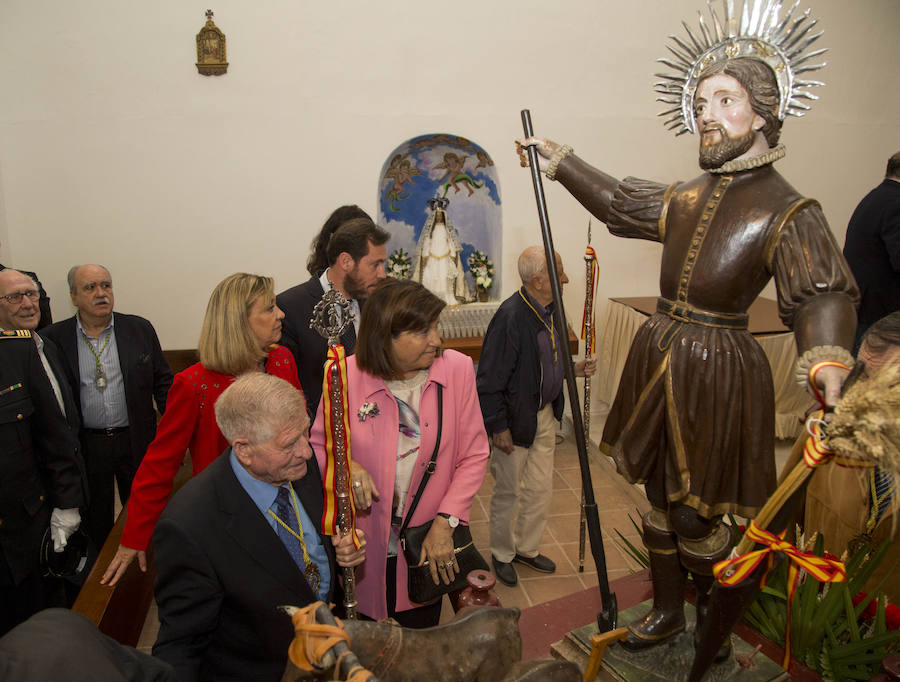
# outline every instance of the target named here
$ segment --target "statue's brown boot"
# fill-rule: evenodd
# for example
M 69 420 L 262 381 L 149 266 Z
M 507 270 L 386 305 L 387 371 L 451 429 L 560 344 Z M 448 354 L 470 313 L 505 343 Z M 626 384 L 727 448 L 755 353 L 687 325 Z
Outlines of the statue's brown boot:
M 711 592 L 714 582 L 712 571 L 714 565 L 728 557 L 732 548 L 731 530 L 720 522 L 707 537 L 699 540 L 680 540 L 679 546 L 682 562 L 689 571 L 697 591 L 696 610 L 696 625 L 694 633 L 694 647 L 698 647 L 703 624 L 709 609 Z M 732 645 L 730 635 L 715 654 L 714 661 L 718 663 L 728 659 L 732 653 Z
M 653 606 L 644 617 L 629 624 L 627 639 L 621 642 L 621 646 L 628 650 L 635 651 L 652 647 L 685 630 L 685 622 L 683 605 L 687 574 L 681 563 L 678 553 L 675 534 L 669 530 L 664 513 L 654 509 L 643 518 L 644 544 L 648 548 L 653 592 Z
M 695 650 L 699 645 L 701 628 L 708 611 L 710 597 L 710 593 L 714 580 L 713 576 L 708 576 L 696 573 L 692 573 L 692 578 L 697 591 L 696 608 L 696 625 L 694 633 L 694 642 Z M 730 635 L 719 649 L 714 657 L 714 662 L 719 663 L 728 659 L 732 653 L 732 644 Z

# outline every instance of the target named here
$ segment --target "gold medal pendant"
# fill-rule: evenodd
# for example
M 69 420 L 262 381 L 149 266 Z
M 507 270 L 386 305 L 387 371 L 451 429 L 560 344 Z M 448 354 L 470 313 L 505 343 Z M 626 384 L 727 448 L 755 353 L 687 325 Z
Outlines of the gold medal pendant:
M 94 384 L 98 391 L 103 392 L 107 387 L 107 379 L 104 372 L 102 370 L 98 370 L 95 377 Z
M 321 575 L 318 566 L 313 561 L 309 561 L 306 566 L 304 573 L 304 575 L 313 592 L 318 593 L 319 586 L 321 582 Z

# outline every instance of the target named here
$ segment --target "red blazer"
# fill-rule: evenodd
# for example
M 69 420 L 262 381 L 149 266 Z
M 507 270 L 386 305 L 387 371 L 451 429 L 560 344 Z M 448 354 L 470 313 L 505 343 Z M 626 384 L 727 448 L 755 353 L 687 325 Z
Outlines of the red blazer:
M 219 396 L 234 380 L 236 376 L 210 371 L 198 363 L 177 374 L 168 394 L 166 410 L 158 426 L 156 437 L 148 448 L 134 478 L 128 503 L 128 515 L 120 544 L 133 549 L 147 550 L 156 523 L 167 503 L 177 471 L 184 459 L 186 450 L 190 450 L 194 475 L 199 473 L 229 447 L 217 424 L 213 407 Z M 269 354 L 266 361 L 266 373 L 286 380 L 301 391 L 293 356 L 283 346 L 276 346 Z

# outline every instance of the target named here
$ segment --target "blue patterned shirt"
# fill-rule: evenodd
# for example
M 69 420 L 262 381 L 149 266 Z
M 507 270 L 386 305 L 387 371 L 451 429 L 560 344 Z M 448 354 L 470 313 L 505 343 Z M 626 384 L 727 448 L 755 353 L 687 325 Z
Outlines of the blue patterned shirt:
M 106 428 L 124 427 L 129 425 L 123 376 L 120 365 L 114 326 L 114 316 L 111 316 L 109 325 L 94 340 L 85 333 L 79 317 L 76 313 L 77 348 L 80 379 L 79 393 L 84 427 L 101 429 Z M 106 378 L 106 389 L 100 392 L 95 385 L 97 374 L 97 359 L 95 353 L 100 356 L 100 366 Z

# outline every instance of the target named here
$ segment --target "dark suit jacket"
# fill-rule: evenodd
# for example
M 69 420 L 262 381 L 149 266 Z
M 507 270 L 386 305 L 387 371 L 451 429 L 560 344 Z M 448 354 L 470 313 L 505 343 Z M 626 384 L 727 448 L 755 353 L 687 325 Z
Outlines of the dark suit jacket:
M 178 680 L 280 680 L 294 632 L 290 618 L 276 609 L 280 605 L 305 606 L 317 599 L 281 541 L 237 480 L 230 463 L 230 449 L 189 482 L 170 501 L 155 528 L 153 542 L 156 577 L 154 586 L 161 627 L 152 653 L 174 666 Z M 309 461 L 307 475 L 292 484 L 310 518 L 321 519 L 323 500 L 321 477 L 314 457 Z M 330 539 L 323 539 L 329 558 L 333 587 L 336 583 L 334 551 Z
M 99 631 L 96 625 L 83 616 L 67 609 L 54 608 L 41 611 L 0 639 L 0 680 L 53 680 L 57 682 L 82 682 L 86 680 L 101 680 L 105 682 L 175 682 L 174 672 L 166 663 L 134 649 L 120 644 Z
M 39 567 L 39 549 L 53 507 L 66 509 L 84 505 L 83 471 L 84 467 L 78 443 L 62 416 L 54 393 L 32 338 L 4 337 L 0 341 L 0 467 L 0 584 L 11 577 L 15 585 Z
M 525 301 L 517 291 L 503 302 L 491 320 L 484 338 L 476 379 L 478 395 L 487 433 L 493 435 L 509 429 L 514 444 L 529 449 L 533 443 L 537 428 L 537 415 L 541 407 L 542 391 L 542 374 L 538 336 L 543 327 L 541 320 L 529 309 Z M 564 407 L 565 390 L 561 390 L 552 403 L 555 419 L 561 419 Z
M 276 305 L 286 314 L 282 324 L 282 336 L 280 344 L 288 348 L 294 356 L 298 372 L 298 377 L 306 399 L 310 418 L 314 419 L 322 391 L 322 385 L 328 348 L 327 340 L 309 326 L 314 306 L 318 303 L 324 293 L 318 276 L 314 276 L 304 283 L 293 287 L 279 294 L 276 298 Z M 348 355 L 353 353 L 355 342 L 355 332 L 349 328 L 345 333 L 342 341 Z M 359 301 L 360 308 L 365 301 Z
M 50 300 L 35 272 L 20 270 L 23 274 L 32 278 L 38 286 L 39 296 L 39 308 L 41 315 L 40 321 L 37 327 L 38 331 L 44 329 L 52 324 L 52 315 L 50 305 Z M 8 267 L 0 264 L 0 272 Z
M 142 317 L 115 312 L 114 325 L 120 365 L 123 376 L 132 453 L 135 466 L 139 465 L 148 446 L 155 436 L 157 419 L 153 403 L 154 399 L 161 414 L 165 411 L 166 397 L 173 380 L 173 374 L 163 355 L 157 335 L 151 323 Z M 62 350 L 66 360 L 74 394 L 80 397 L 80 373 L 78 361 L 78 332 L 74 316 L 43 330 L 42 336 L 53 340 Z
M 861 298 L 858 313 L 860 327 L 866 328 L 886 315 L 900 309 L 900 182 L 886 178 L 862 200 L 855 210 L 849 222 L 843 253 L 859 286 Z

